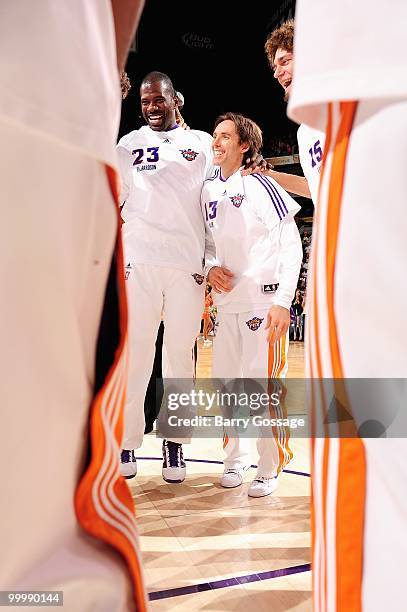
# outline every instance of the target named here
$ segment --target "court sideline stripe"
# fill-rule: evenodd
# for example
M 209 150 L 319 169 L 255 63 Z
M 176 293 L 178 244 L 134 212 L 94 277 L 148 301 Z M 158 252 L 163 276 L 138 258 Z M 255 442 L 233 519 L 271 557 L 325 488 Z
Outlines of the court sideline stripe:
M 201 463 L 216 464 L 223 465 L 223 461 L 213 460 L 194 459 L 190 459 L 186 458 L 185 461 L 188 462 L 196 462 Z M 310 473 L 301 472 L 287 469 L 284 469 L 282 472 L 301 476 L 310 477 Z M 136 459 L 139 460 L 146 460 L 163 461 L 162 457 L 143 457 L 137 456 Z M 249 467 L 256 469 L 257 465 L 253 464 Z
M 150 601 L 158 600 L 206 591 L 246 584 L 251 582 L 262 581 L 281 577 L 311 571 L 311 564 L 303 564 L 295 566 L 240 576 L 233 577 L 210 582 L 196 584 L 183 587 L 174 588 L 151 592 L 148 595 Z

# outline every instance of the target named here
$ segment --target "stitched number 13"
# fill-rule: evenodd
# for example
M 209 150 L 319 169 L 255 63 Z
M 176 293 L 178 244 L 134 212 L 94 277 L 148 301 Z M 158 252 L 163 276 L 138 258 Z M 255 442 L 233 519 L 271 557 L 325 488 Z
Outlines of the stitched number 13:
M 205 202 L 205 211 L 206 221 L 211 220 L 212 220 L 216 217 L 218 201 L 211 201 L 213 202 L 209 202 L 209 211 L 207 205 Z
M 321 161 L 322 157 L 322 151 L 319 139 L 309 150 L 309 153 L 311 157 L 311 161 L 312 167 L 316 167 L 317 163 Z
M 159 159 L 159 147 L 148 147 L 146 150 L 147 154 L 149 154 L 146 158 L 146 162 L 157 162 Z M 144 149 L 136 149 L 132 151 L 132 155 L 135 155 L 135 160 L 134 158 L 133 166 L 143 163 L 144 159 Z

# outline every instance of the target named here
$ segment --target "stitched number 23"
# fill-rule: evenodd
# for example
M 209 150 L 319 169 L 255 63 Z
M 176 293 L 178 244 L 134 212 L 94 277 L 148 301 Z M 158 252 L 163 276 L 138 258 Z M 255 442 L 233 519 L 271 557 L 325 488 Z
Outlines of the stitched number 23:
M 146 150 L 147 156 L 145 162 L 157 162 L 159 159 L 159 147 L 148 147 Z M 143 163 L 145 154 L 144 149 L 136 149 L 132 151 L 132 155 L 135 155 L 135 160 L 134 158 L 133 166 Z
M 322 157 L 322 151 L 319 139 L 309 150 L 309 153 L 311 157 L 311 161 L 312 167 L 315 167 L 317 163 L 321 161 Z

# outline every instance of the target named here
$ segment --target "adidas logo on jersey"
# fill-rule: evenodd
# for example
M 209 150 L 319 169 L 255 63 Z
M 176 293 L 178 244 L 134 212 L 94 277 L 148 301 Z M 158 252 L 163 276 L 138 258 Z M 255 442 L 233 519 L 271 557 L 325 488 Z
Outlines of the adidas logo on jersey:
M 262 292 L 265 293 L 269 293 L 277 291 L 278 287 L 279 287 L 279 283 L 276 283 L 272 284 L 266 284 L 262 286 Z
M 180 150 L 180 151 L 184 158 L 188 161 L 194 161 L 199 154 L 199 153 L 194 151 L 191 149 L 187 149 L 183 150 Z
M 129 277 L 132 269 L 132 267 L 131 263 L 128 263 L 125 267 L 125 280 L 128 280 Z
M 246 322 L 247 327 L 248 326 L 251 331 L 257 331 L 261 325 L 264 320 L 264 318 L 254 317 L 253 318 L 247 321 Z
M 164 143 L 170 143 L 170 141 L 167 137 L 163 142 Z

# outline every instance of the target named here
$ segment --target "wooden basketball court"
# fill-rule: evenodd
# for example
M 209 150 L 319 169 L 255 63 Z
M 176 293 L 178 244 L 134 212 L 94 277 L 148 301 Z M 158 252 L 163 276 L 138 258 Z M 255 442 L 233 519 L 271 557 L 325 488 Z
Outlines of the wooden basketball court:
M 161 442 L 153 433 L 146 436 L 142 447 L 138 452 L 138 474 L 135 479 L 127 481 L 134 497 L 140 532 L 146 582 L 152 610 L 221 611 L 254 609 L 258 612 L 311 611 L 310 532 L 310 491 L 308 439 L 291 439 L 294 458 L 280 478 L 280 485 L 273 494 L 262 498 L 248 498 L 247 487 L 256 474 L 254 467 L 246 472 L 245 483 L 236 489 L 223 489 L 218 481 L 223 471 L 221 439 L 194 439 L 191 444 L 184 446 L 184 454 L 187 461 L 187 477 L 184 483 L 171 485 L 163 481 L 161 474 Z M 289 377 L 303 378 L 304 374 L 303 343 L 298 342 L 290 344 L 289 363 Z M 197 377 L 211 377 L 211 346 L 205 346 L 199 339 Z M 258 458 L 253 440 L 253 465 Z

